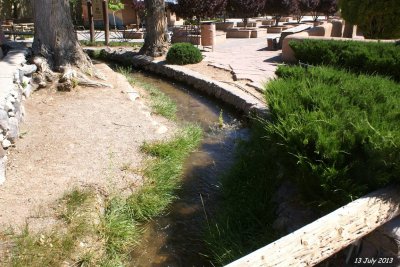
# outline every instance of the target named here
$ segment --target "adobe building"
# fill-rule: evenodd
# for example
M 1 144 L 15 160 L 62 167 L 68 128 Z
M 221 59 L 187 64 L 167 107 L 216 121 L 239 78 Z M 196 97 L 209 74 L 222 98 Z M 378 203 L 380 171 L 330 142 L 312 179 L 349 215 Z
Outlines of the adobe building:
M 122 10 L 115 12 L 115 22 L 118 29 L 127 28 L 137 28 L 141 22 L 138 11 L 137 11 L 132 3 L 132 0 L 121 0 L 125 7 Z M 95 26 L 99 27 L 103 26 L 103 19 L 102 0 L 92 0 L 93 8 L 93 13 Z M 167 3 L 174 3 L 174 1 L 166 1 L 166 14 L 168 26 L 183 25 L 183 20 L 176 17 L 175 13 L 173 13 Z M 87 0 L 82 0 L 82 14 L 84 25 L 89 25 L 88 19 Z M 114 20 L 113 13 L 110 9 L 108 13 L 109 18 L 110 26 L 114 27 Z

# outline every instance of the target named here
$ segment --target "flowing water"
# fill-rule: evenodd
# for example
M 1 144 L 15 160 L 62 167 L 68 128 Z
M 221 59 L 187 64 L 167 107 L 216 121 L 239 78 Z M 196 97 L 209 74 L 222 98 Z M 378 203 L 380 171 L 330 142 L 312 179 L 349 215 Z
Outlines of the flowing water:
M 221 190 L 218 178 L 230 167 L 233 161 L 233 153 L 238 140 L 244 139 L 249 135 L 248 131 L 239 120 L 239 116 L 216 103 L 186 87 L 169 81 L 140 73 L 133 73 L 132 76 L 137 80 L 154 85 L 166 94 L 177 103 L 178 109 L 177 115 L 178 121 L 194 123 L 198 123 L 204 130 L 204 138 L 199 149 L 191 154 L 186 161 L 184 168 L 184 174 L 181 187 L 177 192 L 178 197 L 169 208 L 166 215 L 157 218 L 146 225 L 143 238 L 132 254 L 131 266 L 169 266 L 173 267 L 212 266 L 207 255 L 207 251 L 203 239 L 204 234 L 212 217 L 215 212 Z M 223 118 L 224 127 L 220 127 Z

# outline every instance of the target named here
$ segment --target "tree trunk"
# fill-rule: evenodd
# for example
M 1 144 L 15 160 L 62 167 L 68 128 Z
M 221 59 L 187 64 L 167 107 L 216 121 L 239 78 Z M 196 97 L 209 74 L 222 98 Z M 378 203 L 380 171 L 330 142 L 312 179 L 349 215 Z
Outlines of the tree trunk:
M 13 16 L 12 14 L 13 19 L 17 20 L 18 18 L 19 11 L 19 7 L 17 2 L 14 2 L 13 5 Z
M 39 72 L 34 80 L 42 87 L 46 86 L 48 82 L 53 82 L 55 77 L 53 70 L 62 73 L 61 77 L 58 82 L 57 86 L 58 90 L 69 91 L 78 84 L 97 87 L 100 86 L 110 86 L 106 84 L 90 80 L 86 75 L 87 74 L 102 78 L 100 74 L 96 72 L 89 57 L 83 51 L 79 43 L 75 33 L 70 12 L 70 5 L 69 0 L 33 0 L 33 10 L 35 27 L 34 40 L 32 47 L 33 57 L 33 61 L 38 67 Z
M 275 15 L 275 26 L 277 27 L 279 24 L 280 18 L 281 20 L 281 15 Z
M 33 55 L 45 58 L 51 68 L 58 71 L 63 67 L 70 65 L 78 68 L 85 72 L 90 72 L 92 68 L 92 65 L 90 60 L 83 51 L 77 39 L 73 26 L 70 11 L 69 1 L 65 0 L 34 0 L 33 4 L 35 31 L 33 46 Z
M 161 56 L 166 53 L 168 46 L 166 27 L 165 4 L 164 0 L 145 0 L 145 6 L 147 11 L 146 22 L 146 35 L 145 42 L 142 48 L 139 53 L 154 57 Z

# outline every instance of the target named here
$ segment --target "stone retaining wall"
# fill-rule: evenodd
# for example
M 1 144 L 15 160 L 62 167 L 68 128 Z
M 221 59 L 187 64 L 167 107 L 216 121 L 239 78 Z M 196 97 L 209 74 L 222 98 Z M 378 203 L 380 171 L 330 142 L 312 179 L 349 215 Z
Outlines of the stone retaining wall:
M 122 49 L 117 50 L 105 49 L 101 50 L 91 49 L 85 49 L 89 56 L 100 55 L 101 58 L 142 69 L 166 77 L 182 82 L 191 86 L 196 89 L 224 102 L 247 114 L 254 113 L 263 116 L 268 116 L 268 109 L 264 103 L 254 97 L 235 87 L 212 79 L 206 76 L 181 66 L 165 64 L 165 61 L 154 61 L 150 58 L 133 52 Z
M 7 149 L 15 143 L 19 136 L 19 125 L 24 115 L 25 112 L 22 101 L 28 96 L 32 90 L 30 83 L 30 78 L 24 75 L 29 73 L 29 70 L 36 70 L 36 67 L 25 65 L 25 57 L 26 49 L 21 47 L 10 50 L 7 54 L 0 62 L 0 68 L 1 72 L 0 77 L 0 144 L 0 185 L 5 182 L 6 177 L 5 170 L 6 170 L 7 154 Z

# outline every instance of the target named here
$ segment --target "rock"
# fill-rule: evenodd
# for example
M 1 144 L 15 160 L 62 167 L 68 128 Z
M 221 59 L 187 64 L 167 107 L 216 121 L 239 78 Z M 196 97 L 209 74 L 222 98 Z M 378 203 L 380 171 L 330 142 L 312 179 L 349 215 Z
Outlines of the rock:
M 14 96 L 10 95 L 7 99 L 7 101 L 11 102 L 12 104 L 16 102 L 16 100 Z
M 5 182 L 6 176 L 6 166 L 7 158 L 5 155 L 4 157 L 0 159 L 0 185 L 1 185 Z
M 2 147 L 5 149 L 9 148 L 12 144 L 8 139 L 4 139 L 2 142 Z
M 10 124 L 8 135 L 8 139 L 13 143 L 15 143 L 19 136 L 19 123 L 17 118 L 15 117 L 11 117 L 9 120 L 9 126 Z
M 20 79 L 19 72 L 15 72 L 13 75 L 13 83 L 19 83 L 20 81 Z
M 15 117 L 15 113 L 13 111 L 9 111 L 8 113 L 9 117 Z
M 4 110 L 0 110 L 0 128 L 4 131 L 8 131 L 9 129 L 9 120 L 8 113 L 5 111 Z
M 15 109 L 15 108 L 12 102 L 8 101 L 6 101 L 5 110 L 8 111 L 14 111 Z
M 21 105 L 20 109 L 21 117 L 22 119 L 25 115 L 25 110 L 24 106 Z
M 2 157 L 6 156 L 6 151 L 2 148 L 4 147 L 0 146 L 0 158 L 4 158 Z
M 31 65 L 24 65 L 24 66 L 19 68 L 20 74 L 22 74 L 24 76 L 28 76 L 32 74 L 37 71 L 37 66 L 33 64 Z
M 29 97 L 31 93 L 33 90 L 33 88 L 31 84 L 28 84 L 24 89 L 23 94 L 25 97 Z

